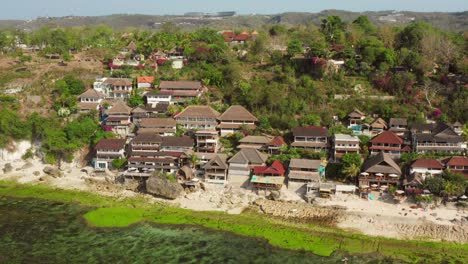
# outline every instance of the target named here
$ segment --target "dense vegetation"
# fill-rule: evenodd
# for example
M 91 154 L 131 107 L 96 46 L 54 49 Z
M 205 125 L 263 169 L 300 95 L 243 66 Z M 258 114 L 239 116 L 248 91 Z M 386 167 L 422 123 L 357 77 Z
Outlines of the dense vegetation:
M 404 27 L 377 27 L 365 16 L 359 17 L 351 23 L 346 23 L 335 15 L 322 20 L 321 27 L 299 26 L 288 28 L 278 24 L 264 27 L 254 41 L 230 48 L 215 30 L 204 28 L 189 32 L 183 31 L 174 24 L 167 23 L 160 31 L 130 30 L 123 32 L 115 31 L 105 26 L 92 27 L 58 28 L 45 27 L 30 33 L 14 30 L 0 30 L 0 50 L 24 60 L 25 55 L 15 49 L 15 44 L 20 43 L 40 47 L 39 55 L 59 53 L 65 61 L 71 59 L 71 53 L 84 50 L 98 53 L 105 62 L 133 41 L 136 45 L 136 52 L 147 57 L 155 50 L 169 51 L 177 48 L 183 51 L 189 62 L 182 70 L 173 70 L 168 63 L 156 71 L 148 66 L 142 69 L 122 68 L 112 72 L 112 76 L 125 77 L 134 77 L 138 75 L 153 75 L 159 80 L 195 79 L 201 81 L 211 89 L 204 98 L 189 103 L 196 104 L 210 104 L 220 112 L 233 104 L 241 104 L 258 116 L 260 130 L 276 133 L 301 125 L 331 125 L 331 132 L 350 132 L 335 122 L 336 118 L 343 119 L 349 111 L 356 107 L 365 112 L 377 114 L 386 119 L 393 117 L 406 117 L 412 122 L 420 122 L 426 117 L 452 122 L 468 123 L 468 87 L 462 82 L 468 71 L 466 35 L 442 31 L 422 22 L 416 22 Z M 75 142 L 68 126 L 78 123 L 68 116 L 76 112 L 76 95 L 84 90 L 84 84 L 72 76 L 66 76 L 61 80 L 56 81 L 52 93 L 52 117 L 39 122 L 30 121 L 41 117 L 19 118 L 11 98 L 5 98 L 0 101 L 2 112 L 0 133 L 4 144 L 11 138 L 25 138 L 44 139 L 49 159 L 67 156 L 73 150 L 90 142 L 90 131 L 97 131 L 97 120 L 91 125 L 92 116 L 80 117 L 90 122 L 89 131 L 82 131 L 86 139 Z M 129 103 L 133 106 L 144 103 L 142 98 L 134 94 Z M 345 60 L 342 68 L 335 68 L 329 60 Z M 54 145 L 60 142 L 64 152 L 58 153 Z M 393 100 L 380 100 L 383 95 L 395 96 Z M 58 138 L 47 144 L 47 136 Z M 50 132 L 51 128 L 61 130 L 56 134 Z M 334 97 L 339 94 L 345 96 L 340 99 Z M 48 123 L 48 129 L 40 127 Z M 18 123 L 10 120 L 24 120 Z

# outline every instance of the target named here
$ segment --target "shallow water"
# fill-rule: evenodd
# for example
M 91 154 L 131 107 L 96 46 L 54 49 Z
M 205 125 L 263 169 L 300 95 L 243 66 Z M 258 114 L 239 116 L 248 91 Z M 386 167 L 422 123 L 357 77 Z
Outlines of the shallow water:
M 283 263 L 341 263 L 345 254 L 335 254 L 330 257 L 320 257 L 307 252 L 285 250 L 271 247 L 263 240 L 239 236 L 224 232 L 215 231 L 189 226 L 181 226 L 159 225 L 143 223 L 124 228 L 94 228 L 87 226 L 82 216 L 88 209 L 72 204 L 67 204 L 35 199 L 22 199 L 7 197 L 0 197 L 0 263 Z M 362 255 L 360 256 L 346 256 L 349 260 L 348 264 L 357 263 L 396 263 L 391 260 L 385 260 L 376 255 Z

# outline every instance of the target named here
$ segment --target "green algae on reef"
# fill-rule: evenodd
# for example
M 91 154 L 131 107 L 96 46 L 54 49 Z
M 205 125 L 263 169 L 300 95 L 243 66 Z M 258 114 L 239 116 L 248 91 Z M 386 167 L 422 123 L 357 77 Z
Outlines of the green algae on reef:
M 141 221 L 163 224 L 200 226 L 213 230 L 226 231 L 240 235 L 265 239 L 269 244 L 279 248 L 307 251 L 322 256 L 330 256 L 334 252 L 347 252 L 353 254 L 362 254 L 378 252 L 380 255 L 409 262 L 432 263 L 465 263 L 468 258 L 468 245 L 462 245 L 454 243 L 440 242 L 408 241 L 367 236 L 343 231 L 338 229 L 312 225 L 295 224 L 290 222 L 280 221 L 252 213 L 245 213 L 238 215 L 230 215 L 219 212 L 198 212 L 156 204 L 152 205 L 142 199 L 132 199 L 118 200 L 114 198 L 104 197 L 86 192 L 62 190 L 58 190 L 45 186 L 20 185 L 10 182 L 0 182 L 0 195 L 8 195 L 16 197 L 31 197 L 55 201 L 76 202 L 86 206 L 91 206 L 95 208 L 85 214 L 85 218 L 90 225 L 97 227 L 126 227 Z

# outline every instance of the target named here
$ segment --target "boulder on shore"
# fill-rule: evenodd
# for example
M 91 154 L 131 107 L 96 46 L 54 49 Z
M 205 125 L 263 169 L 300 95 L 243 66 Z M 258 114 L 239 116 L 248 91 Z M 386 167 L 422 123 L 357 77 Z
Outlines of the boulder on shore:
M 13 169 L 12 165 L 10 164 L 12 163 L 6 163 L 4 166 L 3 171 L 5 174 L 11 172 Z
M 147 192 L 156 196 L 165 198 L 170 199 L 175 199 L 182 195 L 184 191 L 183 187 L 177 182 L 172 181 L 163 176 L 156 175 L 149 178 L 146 182 L 146 188 Z
M 50 166 L 46 166 L 45 168 L 44 166 L 43 172 L 46 174 L 51 176 L 55 178 L 60 177 L 64 176 L 63 175 L 61 171 L 57 168 L 52 167 Z

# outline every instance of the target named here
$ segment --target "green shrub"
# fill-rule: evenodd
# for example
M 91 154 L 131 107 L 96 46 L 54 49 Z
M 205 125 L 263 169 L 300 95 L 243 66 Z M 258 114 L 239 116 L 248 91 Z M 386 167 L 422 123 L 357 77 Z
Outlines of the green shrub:
M 23 160 L 26 160 L 31 158 L 34 157 L 34 153 L 33 153 L 32 149 L 28 149 L 24 155 L 22 157 Z

